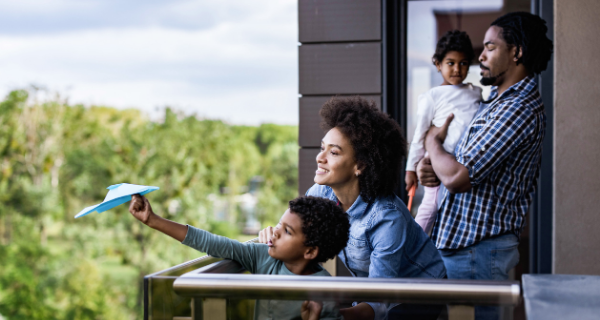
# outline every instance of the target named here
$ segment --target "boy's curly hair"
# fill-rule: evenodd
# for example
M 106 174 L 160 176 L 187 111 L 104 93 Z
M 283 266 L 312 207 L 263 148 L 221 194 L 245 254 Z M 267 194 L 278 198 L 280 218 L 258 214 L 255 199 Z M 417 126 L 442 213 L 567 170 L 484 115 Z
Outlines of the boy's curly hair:
M 320 112 L 322 120 L 321 126 L 326 132 L 333 128 L 337 128 L 349 139 L 354 150 L 355 160 L 361 172 L 359 179 L 360 194 L 365 201 L 373 201 L 376 197 L 390 195 L 394 193 L 397 183 L 402 163 L 407 153 L 407 143 L 397 122 L 388 115 L 378 109 L 373 101 L 369 102 L 361 97 L 357 96 L 350 98 L 335 97 L 325 103 Z
M 462 32 L 458 30 L 449 31 L 442 36 L 437 43 L 435 52 L 432 58 L 432 61 L 435 66 L 436 62 L 441 63 L 448 52 L 455 51 L 463 53 L 470 65 L 475 57 L 475 55 L 471 41 L 469 37 L 466 32 Z
M 305 240 L 304 245 L 308 247 L 318 247 L 319 251 L 317 257 L 313 260 L 316 262 L 324 262 L 334 257 L 347 245 L 350 225 L 347 214 L 334 201 L 324 198 L 309 196 L 302 196 L 290 201 L 289 202 L 289 208 L 291 212 L 299 216 L 302 221 L 302 231 L 305 236 Z

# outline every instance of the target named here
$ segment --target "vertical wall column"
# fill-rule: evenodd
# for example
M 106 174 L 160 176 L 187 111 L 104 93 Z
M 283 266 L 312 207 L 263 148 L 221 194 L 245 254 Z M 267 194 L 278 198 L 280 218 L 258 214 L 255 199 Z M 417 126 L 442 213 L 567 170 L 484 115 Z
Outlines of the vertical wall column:
M 598 61 L 598 52 L 600 44 L 595 40 L 598 36 L 598 17 L 600 13 L 600 2 L 596 0 L 554 0 L 554 35 L 555 39 L 554 64 L 554 229 L 553 243 L 554 250 L 553 273 L 600 275 L 600 199 L 599 195 L 600 179 L 598 164 L 600 157 L 600 109 L 597 104 L 600 99 L 600 65 Z
M 303 194 L 312 186 L 316 168 L 315 159 L 320 147 L 320 142 L 324 134 L 320 127 L 319 111 L 322 105 L 333 96 L 347 96 L 360 95 L 373 100 L 381 107 L 382 78 L 381 19 L 381 2 L 370 0 L 299 0 L 299 94 L 299 144 L 301 148 L 299 154 L 299 194 Z

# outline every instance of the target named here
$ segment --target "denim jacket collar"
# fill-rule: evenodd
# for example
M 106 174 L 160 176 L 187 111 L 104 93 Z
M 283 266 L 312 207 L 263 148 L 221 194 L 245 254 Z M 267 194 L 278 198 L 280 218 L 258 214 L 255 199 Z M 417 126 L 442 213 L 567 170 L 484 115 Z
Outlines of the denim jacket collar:
M 370 203 L 363 201 L 363 200 L 360 194 L 350 208 L 349 208 L 347 212 L 350 217 L 355 218 L 359 218 L 363 216 L 367 213 Z
M 355 201 L 347 211 L 347 214 L 352 218 L 359 218 L 366 214 L 367 210 L 369 206 L 369 203 L 364 201 L 361 196 L 360 193 L 359 195 Z M 339 200 L 335 194 L 332 189 L 332 195 L 331 199 L 334 201 L 339 202 Z

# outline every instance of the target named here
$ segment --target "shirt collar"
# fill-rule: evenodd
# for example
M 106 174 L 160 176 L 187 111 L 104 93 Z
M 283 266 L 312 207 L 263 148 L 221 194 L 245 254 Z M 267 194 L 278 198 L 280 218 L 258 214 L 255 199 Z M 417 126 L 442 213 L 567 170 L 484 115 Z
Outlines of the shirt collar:
M 359 195 L 355 201 L 352 205 L 348 210 L 347 213 L 350 217 L 354 218 L 358 218 L 362 216 L 366 211 L 369 205 L 369 203 L 364 201 L 360 194 Z M 333 189 L 329 188 L 331 192 L 330 199 L 331 200 L 337 203 L 338 207 L 340 205 L 339 200 L 333 191 Z
M 520 95 L 526 95 L 530 93 L 536 85 L 535 78 L 532 76 L 526 76 L 525 78 L 509 87 L 505 92 L 503 92 L 501 96 L 506 96 L 511 94 L 515 92 Z M 495 100 L 498 96 L 498 87 L 496 86 L 491 87 L 491 92 L 488 101 Z
M 350 217 L 354 218 L 358 218 L 364 215 L 368 207 L 369 203 L 365 202 L 362 198 L 360 194 L 352 205 L 348 210 L 347 213 Z

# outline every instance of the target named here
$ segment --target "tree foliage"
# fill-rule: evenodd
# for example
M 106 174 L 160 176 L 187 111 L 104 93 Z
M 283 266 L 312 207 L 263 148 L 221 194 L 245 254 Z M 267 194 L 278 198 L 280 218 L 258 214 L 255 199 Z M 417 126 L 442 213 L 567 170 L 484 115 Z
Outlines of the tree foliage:
M 125 205 L 101 214 L 75 220 L 73 216 L 83 208 L 102 201 L 109 185 L 123 182 L 159 186 L 160 190 L 148 195 L 155 211 L 166 218 L 235 236 L 239 229 L 235 227 L 224 228 L 215 218 L 214 198 L 228 204 L 228 227 L 244 220 L 235 202 L 236 196 L 246 191 L 250 180 L 259 175 L 262 182 L 257 192 L 259 220 L 265 224 L 274 224 L 297 192 L 297 127 L 266 124 L 256 127 L 230 125 L 218 120 L 199 119 L 167 109 L 161 121 L 149 121 L 138 111 L 92 106 L 71 105 L 59 98 L 39 102 L 31 98 L 27 90 L 18 90 L 10 93 L 0 104 L 0 316 L 9 319 L 123 319 L 134 318 L 141 313 L 141 279 L 145 275 L 194 258 L 201 254 L 143 226 L 131 217 Z

